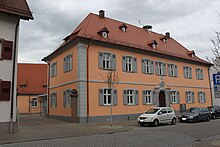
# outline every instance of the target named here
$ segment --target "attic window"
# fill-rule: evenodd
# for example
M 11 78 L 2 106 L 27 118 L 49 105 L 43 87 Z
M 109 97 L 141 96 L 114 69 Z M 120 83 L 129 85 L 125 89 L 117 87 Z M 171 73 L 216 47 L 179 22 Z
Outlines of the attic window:
M 26 88 L 27 86 L 27 81 L 25 80 L 23 81 L 21 81 L 20 86 L 22 88 Z
M 157 47 L 157 43 L 156 40 L 151 40 L 153 41 L 148 42 L 148 45 L 152 47 L 154 49 L 158 48 Z
M 162 42 L 166 43 L 167 39 L 166 36 L 161 36 L 160 39 Z
M 192 57 L 195 58 L 195 53 L 193 49 L 192 51 L 188 51 L 187 54 Z
M 122 32 L 126 32 L 127 27 L 125 23 L 124 23 L 120 25 L 119 28 L 120 30 L 121 28 Z
M 108 36 L 109 30 L 105 27 L 101 29 L 97 32 L 97 33 L 103 37 L 104 38 L 108 38 Z

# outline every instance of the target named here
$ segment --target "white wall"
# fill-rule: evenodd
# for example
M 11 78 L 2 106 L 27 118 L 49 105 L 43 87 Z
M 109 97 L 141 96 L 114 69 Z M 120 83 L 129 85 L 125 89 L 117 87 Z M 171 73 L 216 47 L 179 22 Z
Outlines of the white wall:
M 5 14 L 0 12 L 0 38 L 2 38 L 8 40 L 13 41 L 13 45 L 14 47 L 15 39 L 15 30 L 17 22 L 19 19 L 17 16 Z M 12 80 L 13 60 L 0 60 L 0 79 L 7 81 L 12 81 Z M 9 122 L 10 120 L 11 105 L 11 101 L 1 101 L 0 104 L 0 123 L 3 122 Z M 16 119 L 16 94 L 17 68 L 17 57 L 16 58 L 16 67 L 15 78 L 14 91 L 14 114 L 13 121 L 17 120 Z M 17 53 L 16 52 L 16 57 L 17 55 Z M 14 48 L 13 49 L 14 51 Z M 12 88 L 11 89 L 12 91 Z

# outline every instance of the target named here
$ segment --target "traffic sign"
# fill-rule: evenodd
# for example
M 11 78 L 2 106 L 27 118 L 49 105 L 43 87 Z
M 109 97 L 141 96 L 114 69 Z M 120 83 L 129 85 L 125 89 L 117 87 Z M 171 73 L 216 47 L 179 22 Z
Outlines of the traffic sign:
M 218 72 L 217 74 L 213 74 L 213 81 L 214 85 L 220 85 L 220 74 Z

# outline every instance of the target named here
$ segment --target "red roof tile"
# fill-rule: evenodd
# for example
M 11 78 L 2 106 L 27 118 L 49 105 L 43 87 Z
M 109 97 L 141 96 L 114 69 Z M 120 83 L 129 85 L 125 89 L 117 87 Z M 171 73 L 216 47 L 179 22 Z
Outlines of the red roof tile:
M 29 20 L 30 19 L 34 19 L 32 15 L 32 12 L 31 12 L 29 7 L 26 1 L 27 0 L 0 0 L 0 12 L 3 12 L 12 14 L 16 15 L 21 16 L 21 19 Z
M 18 69 L 17 84 L 18 94 L 45 94 L 47 89 L 43 86 L 46 85 L 47 85 L 47 64 L 27 64 L 19 63 L 18 65 Z

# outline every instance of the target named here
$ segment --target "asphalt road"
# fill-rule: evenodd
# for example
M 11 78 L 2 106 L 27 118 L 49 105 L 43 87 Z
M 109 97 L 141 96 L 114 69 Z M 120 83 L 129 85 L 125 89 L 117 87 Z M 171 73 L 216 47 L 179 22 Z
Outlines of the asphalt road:
M 89 136 L 74 137 L 55 139 L 24 142 L 10 144 L 0 145 L 0 147 L 44 147 L 42 146 L 51 147 L 61 147 L 59 146 L 66 147 L 106 147 L 119 147 L 123 146 L 130 147 L 136 146 L 155 147 L 175 147 L 180 146 L 185 147 L 190 146 L 207 147 L 209 146 L 208 141 L 216 136 L 220 136 L 220 119 L 216 119 L 209 122 L 193 123 L 178 123 L 174 126 L 175 125 L 162 125 L 158 127 L 141 127 L 136 123 L 129 126 L 133 128 L 131 131 L 121 132 L 110 134 L 91 135 Z

